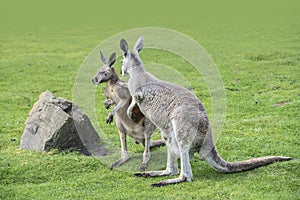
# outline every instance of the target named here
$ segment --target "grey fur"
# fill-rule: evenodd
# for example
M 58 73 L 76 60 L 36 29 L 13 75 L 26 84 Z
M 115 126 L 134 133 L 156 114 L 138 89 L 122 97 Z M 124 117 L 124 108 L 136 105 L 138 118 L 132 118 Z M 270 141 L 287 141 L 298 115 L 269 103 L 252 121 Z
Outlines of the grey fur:
M 107 62 L 106 58 L 102 52 L 101 50 L 100 52 L 100 56 L 103 63 L 107 64 Z
M 129 91 L 133 98 L 132 102 L 127 111 L 128 115 L 132 117 L 132 111 L 136 103 L 144 115 L 148 118 L 161 130 L 161 134 L 166 143 L 168 151 L 167 166 L 165 171 L 153 171 L 134 174 L 138 176 L 146 177 L 151 176 L 158 176 L 173 175 L 178 173 L 177 159 L 180 157 L 181 161 L 181 170 L 179 178 L 165 180 L 151 186 L 160 186 L 187 181 L 192 181 L 193 177 L 190 164 L 190 160 L 196 152 L 214 168 L 219 171 L 227 173 L 231 173 L 245 171 L 273 163 L 277 161 L 285 161 L 293 159 L 289 157 L 273 156 L 257 158 L 239 162 L 228 162 L 222 159 L 216 150 L 212 137 L 212 133 L 208 117 L 204 108 L 200 100 L 190 91 L 180 86 L 160 80 L 144 70 L 143 64 L 135 47 L 143 47 L 143 38 L 139 38 L 136 44 L 133 52 L 127 52 L 128 48 L 128 43 L 124 40 L 121 41 L 120 46 L 124 54 L 124 58 L 122 62 L 122 75 L 129 74 L 130 76 L 128 83 Z
M 93 83 L 98 85 L 99 83 L 106 82 L 105 96 L 107 97 L 104 103 L 105 107 L 109 109 L 111 105 L 115 105 L 114 109 L 109 114 L 106 120 L 107 123 L 111 123 L 114 115 L 116 123 L 120 135 L 121 147 L 121 158 L 115 162 L 111 165 L 111 169 L 115 167 L 119 166 L 126 162 L 129 158 L 127 147 L 126 136 L 127 134 L 134 139 L 136 143 L 142 144 L 144 147 L 143 161 L 140 167 L 140 171 L 144 171 L 146 169 L 148 161 L 150 160 L 150 148 L 152 147 L 165 145 L 163 140 L 150 141 L 150 137 L 154 132 L 156 128 L 154 124 L 152 123 L 142 114 L 137 106 L 133 108 L 134 118 L 136 119 L 131 120 L 126 113 L 131 101 L 131 97 L 128 89 L 127 84 L 120 80 L 114 69 L 112 65 L 113 65 L 116 59 L 116 54 L 114 53 L 111 55 L 108 61 L 100 50 L 100 54 L 103 65 L 92 80 Z
M 134 45 L 133 51 L 137 52 L 137 53 L 141 51 L 143 47 L 144 43 L 144 38 L 142 35 L 140 38 L 139 36 L 138 42 L 137 40 L 135 47 Z M 128 52 L 128 47 L 127 50 Z

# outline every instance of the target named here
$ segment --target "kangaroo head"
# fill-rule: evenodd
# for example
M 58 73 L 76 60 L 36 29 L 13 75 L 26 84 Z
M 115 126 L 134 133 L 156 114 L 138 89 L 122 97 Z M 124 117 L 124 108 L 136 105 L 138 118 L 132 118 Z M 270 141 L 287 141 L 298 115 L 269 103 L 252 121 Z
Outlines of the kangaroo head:
M 115 72 L 113 68 L 113 64 L 115 63 L 116 59 L 116 53 L 112 53 L 108 61 L 100 50 L 100 56 L 103 63 L 102 67 L 100 67 L 100 68 L 93 79 L 92 80 L 93 83 L 97 85 L 103 82 L 107 82 L 107 81 L 112 79 L 114 76 Z
M 133 49 L 133 52 L 129 52 L 128 49 L 128 44 L 125 39 L 121 39 L 120 43 L 120 47 L 123 52 L 123 54 L 122 67 L 121 72 L 123 76 L 131 73 L 132 69 L 138 69 L 136 68 L 143 69 L 143 65 L 142 61 L 139 56 L 139 52 L 142 50 L 144 42 L 144 40 L 143 36 L 140 36 L 137 41 Z

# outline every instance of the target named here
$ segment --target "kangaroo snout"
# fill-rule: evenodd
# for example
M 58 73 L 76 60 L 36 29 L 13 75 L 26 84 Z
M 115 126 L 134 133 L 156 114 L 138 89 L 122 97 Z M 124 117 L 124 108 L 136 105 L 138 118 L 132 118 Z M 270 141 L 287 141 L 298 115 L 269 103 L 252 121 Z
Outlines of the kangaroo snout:
M 98 85 L 100 82 L 97 77 L 96 77 L 92 79 L 92 83 L 96 85 Z

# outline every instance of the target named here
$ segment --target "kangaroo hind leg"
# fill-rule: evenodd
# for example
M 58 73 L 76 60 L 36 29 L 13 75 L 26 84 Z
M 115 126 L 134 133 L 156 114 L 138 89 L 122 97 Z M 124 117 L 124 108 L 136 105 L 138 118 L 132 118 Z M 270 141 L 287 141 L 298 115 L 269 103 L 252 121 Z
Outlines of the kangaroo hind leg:
M 142 172 L 146 170 L 147 164 L 149 162 L 150 158 L 150 134 L 146 133 L 144 133 L 145 139 L 144 151 L 143 156 L 143 161 L 140 167 L 140 171 Z
M 176 124 L 181 124 L 173 120 L 172 123 L 175 138 L 171 141 L 171 144 L 168 144 L 168 149 L 176 156 L 180 156 L 181 166 L 181 170 L 180 175 L 178 178 L 170 179 L 165 180 L 155 184 L 152 184 L 152 186 L 157 187 L 164 186 L 166 185 L 179 183 L 181 182 L 192 181 L 193 178 L 192 171 L 190 163 L 190 157 L 189 153 L 191 140 L 193 139 L 196 132 L 191 128 L 192 129 L 188 129 L 185 127 L 179 126 Z
M 121 143 L 121 158 L 113 163 L 112 164 L 110 168 L 111 169 L 115 168 L 116 167 L 120 166 L 129 160 L 129 156 L 127 147 L 126 134 L 125 132 L 119 130 L 120 139 Z
M 168 148 L 167 151 L 167 165 L 166 170 L 160 171 L 147 171 L 142 173 L 138 173 L 134 174 L 135 176 L 140 177 L 150 177 L 165 176 L 178 174 L 178 170 L 177 157 L 176 157 L 171 153 L 171 149 Z
M 166 176 L 178 174 L 178 169 L 177 158 L 172 155 L 168 149 L 167 162 L 167 166 L 166 170 L 158 171 L 148 171 L 140 173 L 133 174 L 135 175 L 133 176 L 140 177 L 155 177 Z
M 150 185 L 154 187 L 158 187 L 165 186 L 171 184 L 176 184 L 181 182 L 192 181 L 193 177 L 190 163 L 188 150 L 181 149 L 180 155 L 181 159 L 181 172 L 179 177 L 178 178 L 170 179 L 165 180 L 158 183 L 157 183 Z

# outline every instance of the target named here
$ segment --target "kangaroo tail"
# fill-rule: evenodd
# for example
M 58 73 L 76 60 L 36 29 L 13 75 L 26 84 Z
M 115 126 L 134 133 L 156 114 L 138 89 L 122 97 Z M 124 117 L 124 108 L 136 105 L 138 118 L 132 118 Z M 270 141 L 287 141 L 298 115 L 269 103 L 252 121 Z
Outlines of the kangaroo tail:
M 214 146 L 210 152 L 209 152 L 202 158 L 205 160 L 215 169 L 218 171 L 226 173 L 233 173 L 246 171 L 271 164 L 277 162 L 288 161 L 293 159 L 294 158 L 279 156 L 270 156 L 255 158 L 247 160 L 236 162 L 228 162 L 222 159 L 222 158 L 218 153 Z

